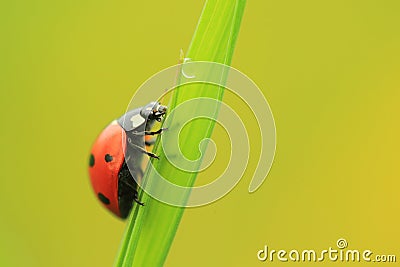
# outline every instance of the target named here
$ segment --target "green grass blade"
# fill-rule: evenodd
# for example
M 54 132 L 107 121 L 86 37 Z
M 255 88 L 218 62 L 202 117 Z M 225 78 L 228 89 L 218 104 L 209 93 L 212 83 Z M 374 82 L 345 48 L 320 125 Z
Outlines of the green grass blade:
M 146 203 L 144 207 L 139 207 L 135 204 L 128 221 L 128 223 L 116 261 L 115 266 L 119 267 L 136 266 L 162 266 L 165 260 L 183 214 L 184 208 L 168 205 L 156 200 L 144 192 L 140 191 L 140 200 Z M 230 65 L 246 1 L 242 0 L 233 1 L 229 0 L 207 0 L 186 56 L 192 61 L 211 61 Z M 194 160 L 199 159 L 198 168 L 201 163 L 201 158 L 207 146 L 202 146 L 200 151 L 194 148 L 203 140 L 210 137 L 215 124 L 214 120 L 195 120 L 182 130 L 179 136 L 180 149 L 185 157 Z M 193 186 L 197 173 L 185 172 L 168 163 L 158 139 L 153 152 L 160 156 L 160 160 L 152 160 L 153 168 L 147 168 L 144 179 L 147 183 L 143 185 L 146 189 L 152 187 L 157 187 L 157 183 L 152 180 L 154 176 L 154 169 L 173 183 L 188 187 Z M 207 84 L 192 84 L 188 85 L 182 85 L 174 92 L 169 108 L 169 114 L 180 104 L 188 100 L 206 96 L 221 101 L 223 94 L 223 88 Z M 188 188 L 181 197 L 182 205 L 188 199 L 190 192 Z M 175 135 L 163 135 L 163 142 L 169 143 L 177 140 L 167 140 Z M 179 119 L 179 114 L 169 118 L 172 124 L 175 119 Z M 218 115 L 216 110 L 214 116 Z

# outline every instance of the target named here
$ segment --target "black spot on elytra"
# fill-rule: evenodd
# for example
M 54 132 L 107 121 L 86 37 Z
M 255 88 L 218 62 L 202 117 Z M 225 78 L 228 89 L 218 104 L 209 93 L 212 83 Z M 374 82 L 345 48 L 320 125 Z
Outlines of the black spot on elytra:
M 104 203 L 106 205 L 110 204 L 110 200 L 105 196 L 101 193 L 98 193 L 98 197 L 102 203 Z
M 89 166 L 92 167 L 93 167 L 95 163 L 95 159 L 93 154 L 91 154 L 90 157 L 89 162 Z
M 114 159 L 113 158 L 110 154 L 106 154 L 105 156 L 105 160 L 106 162 L 110 162 Z

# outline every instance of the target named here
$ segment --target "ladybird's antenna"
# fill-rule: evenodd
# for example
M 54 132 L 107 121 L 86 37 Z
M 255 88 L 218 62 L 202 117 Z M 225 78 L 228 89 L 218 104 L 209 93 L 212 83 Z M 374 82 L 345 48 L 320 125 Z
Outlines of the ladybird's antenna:
M 169 89 L 165 88 L 162 96 L 159 101 L 159 103 L 163 104 L 166 94 L 168 90 Z
M 185 59 L 185 55 L 183 50 L 181 47 L 180 52 L 180 53 L 178 61 L 178 65 L 180 65 L 179 69 L 178 67 L 177 69 L 175 79 L 175 86 L 179 85 L 178 84 L 178 82 L 180 75 L 181 72 L 182 74 L 182 64 L 185 63 L 186 57 Z
M 184 63 L 185 61 L 185 54 L 182 48 L 181 48 L 179 53 L 178 64 L 179 65 Z M 181 72 L 182 67 L 179 67 L 176 72 L 175 79 L 174 78 L 174 83 L 175 87 L 177 87 L 179 78 L 179 76 Z M 168 91 L 168 88 L 165 88 L 162 96 L 159 101 L 160 103 L 164 103 L 165 105 L 164 101 Z
M 183 63 L 185 59 L 185 55 L 183 50 L 181 47 L 180 52 L 180 56 L 179 57 L 178 64 L 179 64 Z

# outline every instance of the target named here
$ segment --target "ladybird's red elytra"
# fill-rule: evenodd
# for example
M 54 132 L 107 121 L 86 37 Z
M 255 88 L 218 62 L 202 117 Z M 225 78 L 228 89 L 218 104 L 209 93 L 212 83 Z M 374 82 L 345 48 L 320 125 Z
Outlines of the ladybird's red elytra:
M 153 132 L 150 131 L 155 121 L 160 121 L 166 112 L 167 107 L 162 105 L 158 102 L 151 102 L 145 106 L 127 112 L 117 120 L 108 125 L 100 134 L 95 141 L 92 147 L 89 159 L 89 175 L 93 189 L 98 199 L 103 205 L 117 216 L 121 218 L 126 218 L 129 214 L 134 202 L 140 205 L 144 205 L 138 199 L 138 185 L 136 181 L 140 181 L 143 175 L 142 160 L 143 154 L 147 154 L 148 156 L 158 158 L 158 156 L 146 150 L 144 146 L 149 144 L 148 136 L 161 133 L 163 129 Z

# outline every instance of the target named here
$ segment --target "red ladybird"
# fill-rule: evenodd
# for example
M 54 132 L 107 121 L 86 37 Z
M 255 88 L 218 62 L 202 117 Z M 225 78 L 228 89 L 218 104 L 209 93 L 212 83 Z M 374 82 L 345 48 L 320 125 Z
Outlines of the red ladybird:
M 137 191 L 138 185 L 133 176 L 139 181 L 143 175 L 142 162 L 143 154 L 147 154 L 148 156 L 158 158 L 155 154 L 149 152 L 145 149 L 145 145 L 151 145 L 145 140 L 145 136 L 160 134 L 163 129 L 154 132 L 150 131 L 155 121 L 161 121 L 161 117 L 165 114 L 167 107 L 162 105 L 158 102 L 152 102 L 143 107 L 135 109 L 126 113 L 106 127 L 98 137 L 92 148 L 89 163 L 89 172 L 92 185 L 95 193 L 104 206 L 119 217 L 126 218 L 131 210 L 134 201 L 140 205 L 144 205 L 138 199 Z

